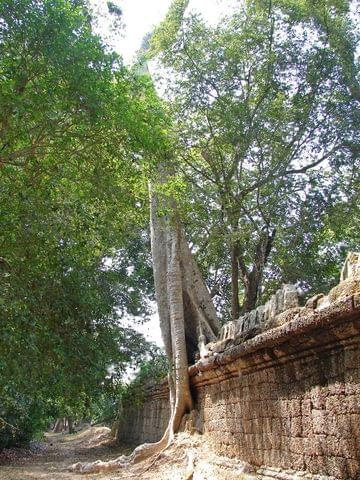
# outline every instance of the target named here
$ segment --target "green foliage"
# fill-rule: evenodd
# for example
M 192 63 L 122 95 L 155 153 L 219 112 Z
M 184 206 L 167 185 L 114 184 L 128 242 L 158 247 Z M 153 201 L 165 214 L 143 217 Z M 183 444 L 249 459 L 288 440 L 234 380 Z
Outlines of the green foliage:
M 324 199 L 319 195 L 314 195 L 308 199 L 306 207 L 299 212 L 298 223 L 286 227 L 274 250 L 273 262 L 276 266 L 272 268 L 272 272 L 268 271 L 266 281 L 270 283 L 277 282 L 279 278 L 284 278 L 290 282 L 299 282 L 299 286 L 309 295 L 321 292 L 325 293 L 339 282 L 340 271 L 348 251 L 359 251 L 359 240 L 358 229 L 360 222 L 359 199 L 359 176 L 354 176 L 350 181 L 343 184 L 344 192 L 333 202 L 324 204 Z M 314 210 L 322 203 L 322 215 L 314 217 Z M 290 251 L 295 253 L 290 256 L 286 253 Z M 301 234 L 305 231 L 306 235 Z
M 91 406 L 92 417 L 95 422 L 104 423 L 111 426 L 114 420 L 122 420 L 123 411 L 128 411 L 129 408 L 138 408 L 143 403 L 146 392 L 146 388 L 157 383 L 165 378 L 168 371 L 168 361 L 164 353 L 157 346 L 153 345 L 147 348 L 146 356 L 138 357 L 137 366 L 138 370 L 134 378 L 130 382 L 126 383 L 122 377 L 112 377 L 107 380 L 104 389 L 102 393 Z
M 148 237 L 146 232 L 148 201 L 145 168 L 164 147 L 161 107 L 148 80 L 136 77 L 123 67 L 120 59 L 106 51 L 99 38 L 92 33 L 89 12 L 83 2 L 62 0 L 20 1 L 6 0 L 0 4 L 0 338 L 0 415 L 2 419 L 0 448 L 10 442 L 26 440 L 56 415 L 83 413 L 88 411 L 90 403 L 101 394 L 110 365 L 120 372 L 137 356 L 141 357 L 149 346 L 132 330 L 121 325 L 121 317 L 127 315 L 148 315 L 148 300 L 152 298 L 152 279 Z
M 123 13 L 120 7 L 114 3 L 110 1 L 108 1 L 107 4 L 109 12 L 117 16 L 117 17 L 121 17 Z
M 128 366 L 127 371 L 121 370 L 113 370 L 104 381 L 102 390 L 97 397 L 93 399 L 87 411 L 87 415 L 91 417 L 93 422 L 98 423 L 102 423 L 111 426 L 115 420 L 120 418 L 121 409 L 124 402 L 128 405 L 140 398 L 143 394 L 143 388 L 146 382 L 145 379 L 149 380 L 153 377 L 155 382 L 166 374 L 166 367 L 167 363 L 164 353 L 155 345 L 144 342 L 143 345 L 143 350 L 138 352 L 130 368 Z M 134 370 L 138 370 L 135 379 L 127 383 L 125 378 L 131 374 Z
M 159 26 L 156 27 L 150 39 L 148 57 L 153 57 L 160 52 L 171 48 L 176 41 L 182 24 L 185 11 L 189 4 L 189 0 L 173 0 L 166 16 Z
M 19 394 L 14 398 L 2 397 L 2 403 L 0 409 L 0 423 L 1 435 L 0 448 L 7 447 L 16 444 L 21 444 L 30 441 L 34 436 L 36 432 L 43 432 L 50 422 L 50 416 L 46 416 L 47 407 L 42 399 L 35 401 L 33 397 Z
M 165 354 L 160 349 L 155 349 L 151 354 L 151 358 L 140 365 L 140 368 L 136 376 L 123 390 L 119 398 L 120 402 L 119 418 L 121 421 L 121 415 L 122 409 L 138 407 L 143 403 L 147 387 L 154 385 L 160 381 L 165 379 L 169 369 L 169 362 Z
M 168 93 L 180 143 L 175 162 L 189 188 L 182 209 L 187 228 L 198 251 L 197 255 L 213 291 L 222 294 L 215 300 L 227 316 L 231 272 L 229 251 L 236 251 L 236 264 L 240 274 L 242 289 L 238 295 L 244 299 L 244 309 L 255 306 L 254 302 L 245 303 L 252 283 L 257 292 L 257 302 L 284 281 L 300 282 L 303 276 L 307 291 L 333 283 L 335 268 L 342 254 L 335 241 L 324 253 L 323 242 L 316 237 L 325 229 L 326 219 L 341 197 L 351 197 L 353 193 L 345 188 L 343 179 L 355 171 L 358 163 L 358 105 L 355 56 L 356 40 L 346 2 L 249 1 L 230 18 L 225 18 L 215 27 L 207 26 L 200 16 L 189 15 L 183 19 L 175 40 L 169 35 L 170 45 L 164 44 L 160 57 L 167 70 Z M 260 286 L 265 277 L 265 293 Z M 319 284 L 320 271 L 324 280 Z M 290 259 L 288 251 L 294 252 Z

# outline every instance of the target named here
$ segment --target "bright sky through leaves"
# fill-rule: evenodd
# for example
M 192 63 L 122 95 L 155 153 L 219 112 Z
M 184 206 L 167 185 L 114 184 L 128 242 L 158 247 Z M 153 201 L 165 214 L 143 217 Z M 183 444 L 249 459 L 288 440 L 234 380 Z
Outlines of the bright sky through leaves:
M 171 0 L 116 0 L 114 3 L 120 7 L 123 13 L 123 21 L 125 25 L 124 31 L 110 42 L 117 52 L 121 54 L 128 65 L 132 60 L 134 55 L 140 46 L 144 35 L 150 31 L 164 18 L 171 3 Z M 189 7 L 191 11 L 201 13 L 208 22 L 212 23 L 216 23 L 221 16 L 239 3 L 238 0 L 191 0 Z M 97 31 L 106 39 L 110 34 L 108 22 L 104 19 L 100 19 Z M 107 8 L 107 0 L 92 0 L 91 2 L 96 11 L 106 14 Z

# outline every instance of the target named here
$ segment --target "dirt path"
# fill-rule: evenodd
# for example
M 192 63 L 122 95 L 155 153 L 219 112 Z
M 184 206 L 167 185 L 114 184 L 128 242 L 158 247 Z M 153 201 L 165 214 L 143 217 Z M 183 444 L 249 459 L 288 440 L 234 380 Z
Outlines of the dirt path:
M 99 445 L 109 430 L 102 427 L 94 427 L 74 435 L 58 434 L 46 434 L 44 448 L 41 453 L 23 457 L 8 465 L 0 465 L 0 480 L 26 480 L 30 479 L 69 480 L 89 480 L 95 477 L 98 479 L 112 479 L 117 477 L 114 475 L 92 475 L 84 476 L 76 475 L 67 471 L 69 466 L 77 462 L 89 462 L 97 460 L 106 460 L 115 458 L 122 454 L 128 452 L 122 447 L 112 447 Z
M 0 466 L 0 480 L 113 480 L 126 479 L 157 480 L 183 480 L 187 478 L 194 480 L 256 480 L 255 476 L 245 474 L 241 462 L 216 455 L 211 451 L 203 440 L 201 436 L 191 436 L 184 434 L 179 434 L 174 445 L 168 448 L 160 454 L 156 460 L 152 459 L 116 472 L 82 475 L 67 471 L 72 464 L 79 462 L 85 463 L 100 460 L 104 461 L 114 459 L 123 454 L 130 453 L 125 447 L 101 445 L 109 430 L 102 427 L 93 427 L 75 435 L 53 434 L 47 434 L 42 452 L 31 456 L 15 460 L 11 464 Z M 189 456 L 193 458 L 193 476 L 188 476 Z

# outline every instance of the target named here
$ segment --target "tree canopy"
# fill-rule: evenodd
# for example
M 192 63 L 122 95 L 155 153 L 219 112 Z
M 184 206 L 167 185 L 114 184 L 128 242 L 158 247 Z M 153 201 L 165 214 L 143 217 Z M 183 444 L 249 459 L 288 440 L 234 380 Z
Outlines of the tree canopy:
M 0 427 L 9 433 L 3 440 L 27 436 L 64 406 L 74 412 L 86 409 L 102 387 L 110 366 L 121 372 L 129 362 L 144 357 L 149 347 L 139 334 L 121 323 L 121 316 L 147 316 L 149 309 L 148 301 L 153 297 L 147 221 L 147 190 L 144 163 L 162 144 L 160 128 L 162 114 L 152 88 L 147 80 L 136 77 L 123 66 L 120 58 L 106 50 L 100 39 L 92 33 L 90 11 L 79 1 L 9 1 L 0 3 L 0 233 L 1 316 L 0 327 Z
M 358 180 L 358 86 L 356 56 L 357 39 L 349 11 L 349 2 L 301 2 L 249 2 L 243 4 L 236 13 L 213 26 L 208 25 L 200 16 L 182 11 L 182 20 L 177 19 L 178 33 L 170 32 L 179 5 L 175 1 L 166 21 L 170 27 L 159 27 L 151 38 L 155 49 L 162 44 L 160 59 L 167 72 L 164 82 L 179 141 L 176 161 L 178 174 L 188 186 L 188 230 L 199 251 L 199 258 L 209 274 L 209 282 L 214 292 L 220 293 L 227 309 L 230 296 L 225 290 L 232 284 L 232 317 L 237 318 L 241 310 L 247 311 L 255 307 L 261 296 L 274 289 L 275 283 L 300 282 L 307 292 L 330 283 L 335 279 L 327 268 L 334 272 L 334 261 L 341 249 L 328 236 L 325 255 L 319 256 L 319 235 L 324 236 L 326 228 L 323 222 L 340 199 L 351 198 Z M 297 256 L 288 257 L 286 251 L 299 252 L 306 248 L 306 264 L 296 269 Z M 228 253 L 222 254 L 225 245 Z

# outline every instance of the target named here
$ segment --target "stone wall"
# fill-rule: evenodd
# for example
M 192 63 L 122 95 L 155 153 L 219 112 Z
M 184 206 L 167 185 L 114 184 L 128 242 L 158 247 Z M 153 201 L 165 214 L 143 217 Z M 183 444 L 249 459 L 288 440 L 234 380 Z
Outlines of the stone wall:
M 294 478 L 360 480 L 360 254 L 350 253 L 341 275 L 341 282 L 325 296 L 321 294 L 309 299 L 304 307 L 298 307 L 295 290 L 289 286 L 278 292 L 265 307 L 225 326 L 220 333 L 218 341 L 206 346 L 203 357 L 189 369 L 191 387 L 201 422 L 203 436 L 217 453 L 246 461 L 257 467 L 257 473 L 262 476 L 287 480 Z M 126 413 L 119 438 L 130 443 L 139 443 L 158 440 L 166 427 L 169 415 L 168 392 L 166 383 L 148 390 L 143 406 L 138 410 L 134 409 Z
M 354 480 L 360 478 L 360 296 L 353 295 L 319 311 L 306 309 L 303 315 L 279 327 L 267 331 L 238 345 L 234 345 L 223 352 L 200 361 L 189 369 L 192 388 L 203 423 L 203 433 L 216 452 L 232 457 L 237 457 L 259 467 L 258 472 L 274 478 L 294 478 L 295 472 L 307 472 L 309 476 L 319 474 L 330 478 Z M 130 443 L 139 443 L 158 440 L 166 427 L 169 414 L 166 384 L 148 390 L 145 402 L 139 410 L 127 411 L 119 438 Z
M 166 428 L 170 413 L 168 397 L 169 393 L 167 383 L 163 383 L 155 386 L 149 387 L 145 393 L 145 399 L 141 406 L 127 409 L 124 413 L 121 424 L 117 428 L 119 441 L 129 444 L 137 444 L 149 442 L 155 442 L 159 440 Z
M 231 457 L 235 456 L 261 468 L 260 472 L 284 478 L 276 469 L 308 472 L 341 479 L 360 479 L 360 301 L 350 298 L 321 312 L 315 312 L 258 336 L 233 349 L 197 366 L 191 367 L 192 383 L 197 396 L 197 405 L 204 422 L 204 434 L 217 452 Z

